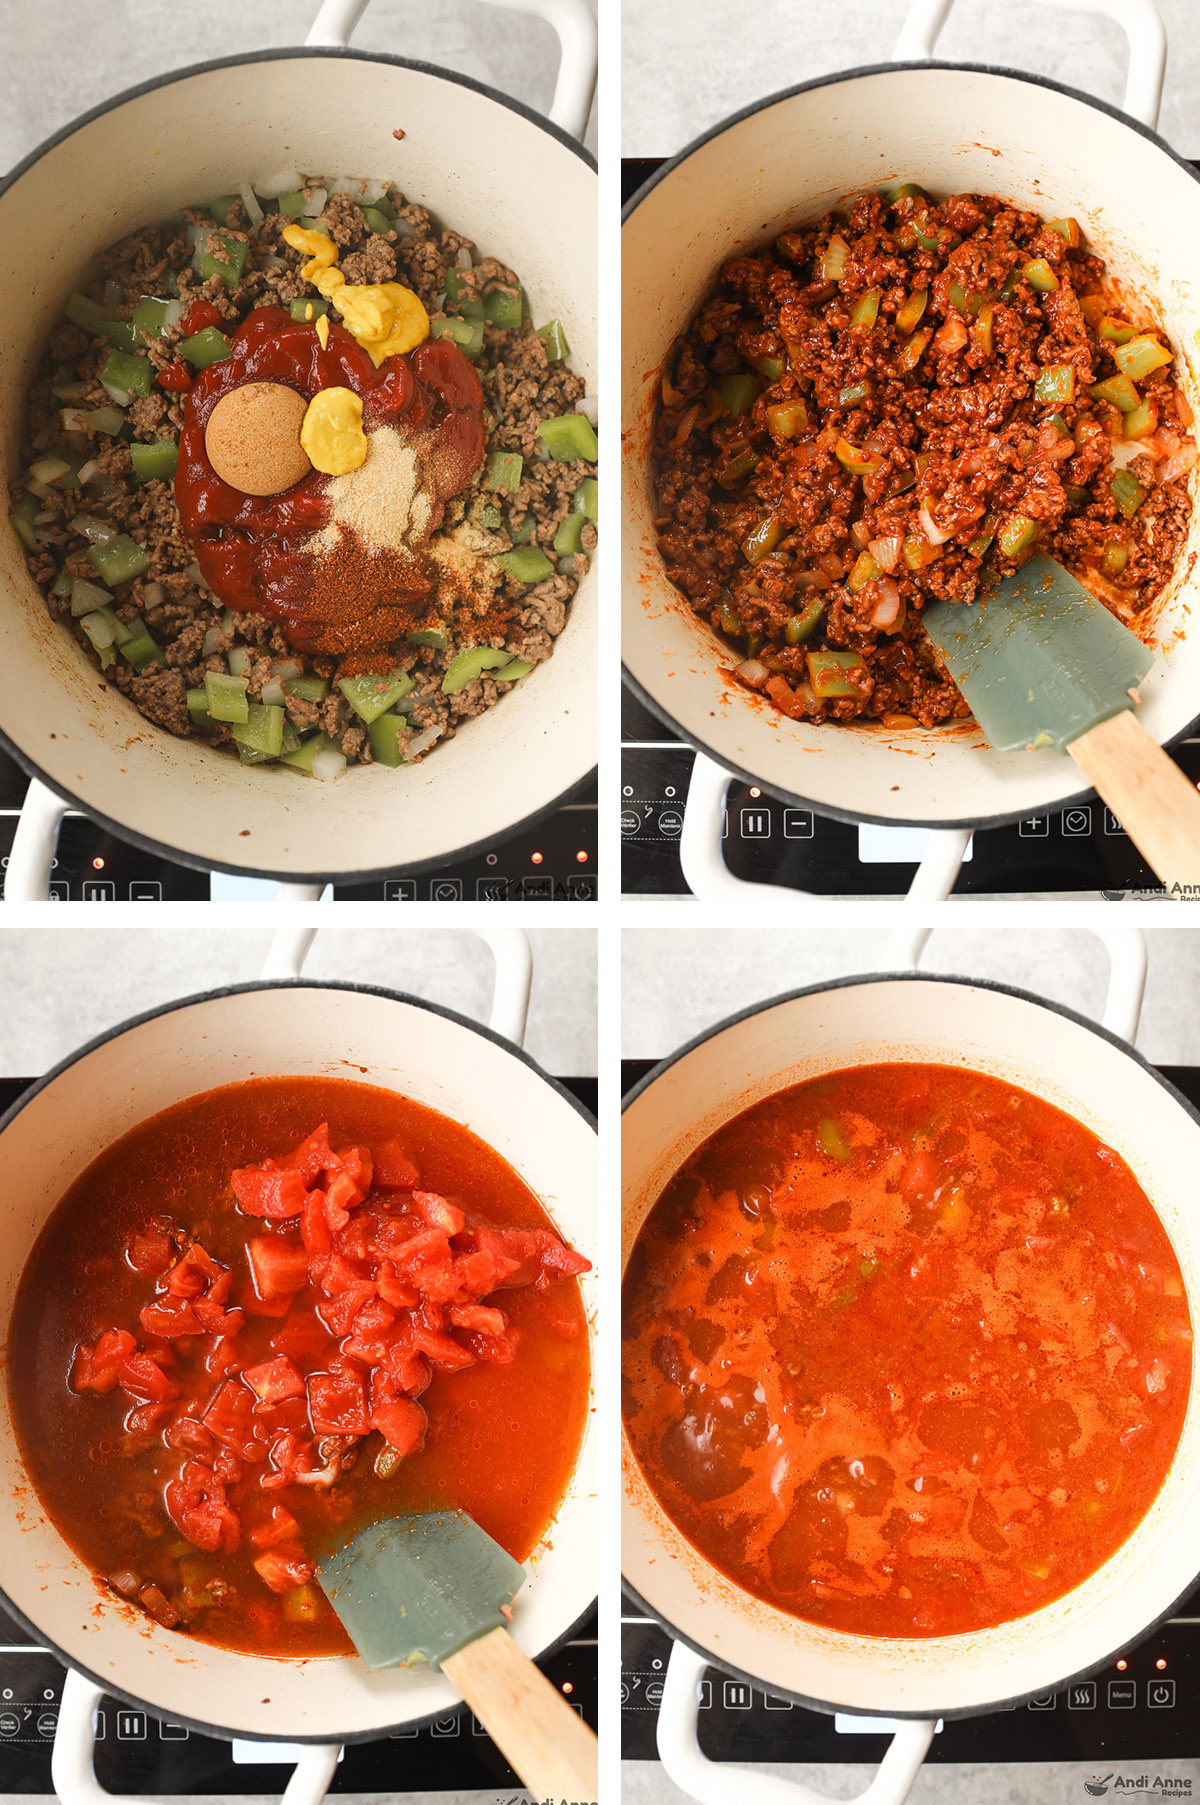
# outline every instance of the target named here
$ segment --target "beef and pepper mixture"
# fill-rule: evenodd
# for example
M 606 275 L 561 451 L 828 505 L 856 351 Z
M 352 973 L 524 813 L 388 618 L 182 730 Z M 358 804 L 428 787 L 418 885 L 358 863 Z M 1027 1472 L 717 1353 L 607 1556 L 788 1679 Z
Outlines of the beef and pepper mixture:
M 884 194 L 866 192 L 816 224 L 785 232 L 756 254 L 734 258 L 667 359 L 656 431 L 658 540 L 671 580 L 736 651 L 736 677 L 792 718 L 933 725 L 970 713 L 920 624 L 929 597 L 969 603 L 1039 550 L 1059 559 L 1136 632 L 1145 632 L 1184 541 L 1191 504 L 1186 478 L 1196 462 L 1192 412 L 1173 374 L 1173 352 L 1143 307 L 1121 298 L 1071 217 L 1047 222 L 996 197 L 962 193 L 938 201 L 907 181 Z
M 136 232 L 100 256 L 88 291 L 74 294 L 50 340 L 29 399 L 24 475 L 13 484 L 11 519 L 52 617 L 70 627 L 109 681 L 158 727 L 228 748 L 246 762 L 279 762 L 328 781 L 354 762 L 410 763 L 495 703 L 550 655 L 597 540 L 596 436 L 560 322 L 532 320 L 517 275 L 383 182 L 302 177 L 295 171 Z

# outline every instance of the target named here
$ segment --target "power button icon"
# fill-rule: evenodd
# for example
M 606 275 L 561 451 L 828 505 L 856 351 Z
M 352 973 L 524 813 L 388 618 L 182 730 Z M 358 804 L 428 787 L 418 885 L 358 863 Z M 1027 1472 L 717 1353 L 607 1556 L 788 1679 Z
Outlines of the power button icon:
M 1173 1708 L 1176 1701 L 1174 1679 L 1158 1679 L 1149 1683 L 1147 1689 L 1147 1704 L 1153 1708 Z

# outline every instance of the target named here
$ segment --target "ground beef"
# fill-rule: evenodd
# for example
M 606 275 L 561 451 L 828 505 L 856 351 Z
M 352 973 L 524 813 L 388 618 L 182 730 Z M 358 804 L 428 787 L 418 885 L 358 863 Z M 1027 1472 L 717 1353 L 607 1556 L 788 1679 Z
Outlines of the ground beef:
M 929 597 L 968 603 L 1040 549 L 1061 560 L 1134 630 L 1146 629 L 1184 541 L 1190 505 L 1186 474 L 1196 462 L 1190 409 L 1165 361 L 1129 387 L 1118 366 L 1122 347 L 1136 334 L 1163 337 L 1106 286 L 1104 265 L 1082 245 L 1075 220 L 1047 223 L 992 196 L 956 195 L 936 202 L 909 183 L 888 198 L 869 191 L 817 224 L 785 232 L 761 251 L 732 259 L 667 360 L 656 427 L 658 540 L 671 581 L 735 649 L 736 674 L 793 718 L 915 720 L 927 726 L 970 713 L 920 624 Z M 521 435 L 519 379 L 508 433 Z
M 200 581 L 192 544 L 179 519 L 172 481 L 135 479 L 129 445 L 176 438 L 184 418 L 181 392 L 163 383 L 180 364 L 181 323 L 158 335 L 138 331 L 135 352 L 149 359 L 154 383 L 148 397 L 130 397 L 119 436 L 62 421 L 64 406 L 80 415 L 114 405 L 99 376 L 112 348 L 108 339 L 67 320 L 54 328 L 29 398 L 23 464 L 61 453 L 74 467 L 34 499 L 22 477 L 12 487 L 14 504 L 36 503 L 27 560 L 52 617 L 63 621 L 96 664 L 102 661 L 72 617 L 67 591 L 72 577 L 99 583 L 84 537 L 69 523 L 78 516 L 107 524 L 137 541 L 151 558 L 146 574 L 113 589 L 112 612 L 120 622 L 144 624 L 163 657 L 138 672 L 110 649 L 103 673 L 155 726 L 239 751 L 228 728 L 188 712 L 187 692 L 201 690 L 206 672 L 229 672 L 231 653 L 246 680 L 249 701 L 259 701 L 277 666 L 332 685 L 322 701 L 286 694 L 287 730 L 301 737 L 319 728 L 336 741 L 350 762 L 372 762 L 368 731 L 336 687 L 334 662 L 293 653 L 277 624 L 260 615 L 230 615 Z M 514 685 L 486 675 L 447 696 L 440 685 L 459 653 L 475 645 L 503 648 L 533 664 L 549 657 L 597 538 L 589 521 L 575 553 L 559 551 L 554 541 L 594 464 L 550 459 L 536 429 L 543 420 L 575 410 L 585 386 L 562 358 L 555 359 L 527 313 L 518 329 L 485 322 L 478 366 L 486 400 L 485 461 L 468 491 L 449 502 L 441 528 L 470 553 L 441 562 L 427 630 L 441 634 L 444 644 L 394 643 L 389 662 L 412 677 L 405 750 L 423 729 L 436 726 L 448 740 L 458 724 L 495 704 Z M 86 300 L 103 305 L 104 318 L 129 331 L 135 305 L 146 295 L 208 302 L 229 336 L 253 308 L 316 295 L 298 272 L 306 259 L 281 238 L 288 219 L 264 202 L 265 218 L 252 224 L 240 199 L 222 203 L 223 220 L 202 208 L 184 206 L 171 224 L 147 226 L 100 254 Z M 433 317 L 460 309 L 475 318 L 494 292 L 519 293 L 518 275 L 393 190 L 382 203 L 396 223 L 381 234 L 349 193 L 328 194 L 318 222 L 340 246 L 340 267 L 350 283 L 399 281 L 413 287 Z M 493 560 L 521 545 L 536 546 L 557 568 L 552 576 L 529 586 Z M 232 289 L 220 275 L 201 276 L 193 261 L 193 239 L 228 267 L 234 254 L 226 240 L 245 247 L 245 267 Z M 488 460 L 496 451 L 521 453 L 523 468 L 515 491 L 487 484 Z M 313 176 L 302 190 L 310 201 L 326 183 Z M 77 482 L 80 464 L 97 466 L 86 487 Z M 447 274 L 456 271 L 457 295 L 447 296 Z

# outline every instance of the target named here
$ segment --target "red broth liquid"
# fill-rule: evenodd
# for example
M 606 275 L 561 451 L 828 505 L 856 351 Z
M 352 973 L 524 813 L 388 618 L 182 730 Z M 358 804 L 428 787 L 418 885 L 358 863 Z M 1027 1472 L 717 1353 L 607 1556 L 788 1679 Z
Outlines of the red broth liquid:
M 922 1638 L 988 1628 L 1031 1612 L 1079 1585 L 1125 1541 L 1159 1493 L 1181 1433 L 1192 1375 L 1192 1331 L 1180 1270 L 1164 1228 L 1122 1159 L 1068 1115 L 1006 1082 L 953 1068 L 894 1064 L 845 1070 L 776 1094 L 727 1124 L 692 1155 L 657 1200 L 635 1244 L 624 1284 L 624 1417 L 634 1453 L 661 1507 L 705 1558 L 747 1591 L 795 1617 L 857 1635 Z
M 382 1089 L 345 1080 L 289 1077 L 257 1080 L 188 1099 L 137 1127 L 92 1163 L 56 1208 L 29 1257 L 18 1290 L 10 1336 L 9 1389 L 18 1444 L 43 1505 L 69 1544 L 100 1578 L 128 1570 L 154 1585 L 184 1616 L 177 1629 L 222 1647 L 293 1657 L 352 1653 L 350 1641 L 314 1582 L 303 1620 L 294 1620 L 251 1563 L 259 1551 L 244 1538 L 235 1552 L 205 1552 L 189 1544 L 165 1512 L 164 1487 L 179 1474 L 181 1457 L 157 1432 L 126 1428 L 133 1401 L 125 1391 L 76 1393 L 68 1384 L 76 1349 L 116 1325 L 138 1330 L 139 1310 L 154 1297 L 155 1280 L 130 1268 L 122 1252 L 133 1236 L 155 1224 L 184 1229 L 237 1275 L 230 1304 L 247 1309 L 237 1348 L 244 1364 L 273 1357 L 272 1339 L 321 1306 L 313 1287 L 302 1288 L 287 1316 L 255 1314 L 245 1246 L 253 1236 L 296 1227 L 239 1213 L 230 1186 L 230 1171 L 269 1158 L 283 1159 L 321 1122 L 328 1122 L 330 1144 L 401 1142 L 426 1191 L 440 1193 L 496 1228 L 552 1229 L 537 1199 L 507 1163 L 468 1130 L 423 1106 Z M 590 1405 L 587 1323 L 577 1278 L 561 1277 L 545 1289 L 503 1289 L 491 1299 L 519 1332 L 516 1356 L 509 1364 L 477 1363 L 459 1372 L 436 1371 L 418 1401 L 429 1419 L 424 1449 L 405 1457 L 387 1480 L 376 1476 L 373 1461 L 384 1444 L 376 1432 L 362 1440 L 354 1467 L 328 1489 L 295 1483 L 268 1495 L 292 1513 L 312 1554 L 368 1523 L 410 1511 L 461 1507 L 516 1558 L 524 1561 L 548 1528 L 571 1478 Z M 206 1339 L 180 1345 L 185 1389 L 203 1400 L 223 1382 L 202 1375 Z M 320 1356 L 295 1355 L 302 1370 L 321 1366 Z M 234 1486 L 229 1501 L 241 1508 L 246 1491 Z

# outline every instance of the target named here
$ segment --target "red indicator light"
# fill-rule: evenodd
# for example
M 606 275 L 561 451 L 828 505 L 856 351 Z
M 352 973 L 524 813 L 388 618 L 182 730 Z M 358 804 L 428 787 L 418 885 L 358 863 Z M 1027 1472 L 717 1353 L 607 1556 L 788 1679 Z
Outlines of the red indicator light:
M 762 793 L 760 788 L 756 787 L 752 787 L 749 792 L 751 797 L 758 798 Z
M 1157 1669 L 1160 1671 L 1166 1669 L 1167 1663 L 1164 1658 L 1159 1658 L 1155 1664 Z
M 562 1691 L 566 1694 L 571 1694 L 574 1690 L 572 1682 L 568 1681 L 562 1683 Z
M 586 850 L 578 850 L 575 856 L 578 863 L 587 863 L 589 855 Z
M 1127 1661 L 1124 1659 L 1119 1659 L 1116 1663 L 1117 1670 L 1123 1672 L 1127 1669 Z
M 539 866 L 543 861 L 544 854 L 536 851 L 531 854 L 531 862 Z
M 105 860 L 101 857 L 95 857 L 92 862 L 94 869 L 98 870 L 104 868 Z

